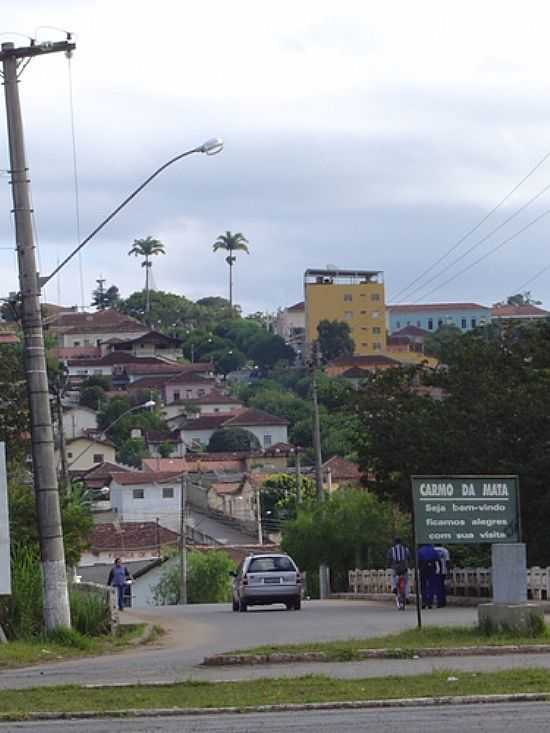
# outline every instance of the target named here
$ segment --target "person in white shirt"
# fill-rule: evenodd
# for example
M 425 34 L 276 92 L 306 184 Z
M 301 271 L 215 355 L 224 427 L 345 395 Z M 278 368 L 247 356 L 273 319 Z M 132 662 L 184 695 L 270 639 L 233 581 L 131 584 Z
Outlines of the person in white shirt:
M 408 595 L 408 570 L 410 566 L 411 557 L 409 548 L 401 542 L 401 538 L 395 538 L 392 546 L 387 553 L 387 564 L 392 570 L 391 584 L 393 593 L 396 593 L 397 578 L 400 574 L 405 576 L 405 594 Z
M 435 546 L 434 548 L 438 555 L 438 566 L 436 570 L 436 587 L 437 607 L 443 607 L 447 605 L 446 596 L 446 590 L 445 583 L 450 561 L 450 554 L 448 549 L 442 546 Z

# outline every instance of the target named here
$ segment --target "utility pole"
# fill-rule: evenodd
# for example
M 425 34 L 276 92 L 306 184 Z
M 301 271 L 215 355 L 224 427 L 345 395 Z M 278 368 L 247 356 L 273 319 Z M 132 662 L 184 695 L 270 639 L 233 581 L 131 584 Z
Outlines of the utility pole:
M 263 532 L 262 527 L 261 504 L 261 496 L 260 491 L 262 490 L 258 487 L 256 498 L 256 507 L 257 521 L 258 539 L 258 543 L 261 547 L 263 544 Z
M 67 458 L 64 428 L 63 417 L 63 409 L 61 393 L 61 386 L 57 384 L 55 392 L 58 432 L 59 449 L 61 460 L 61 478 L 64 492 L 69 495 L 71 488 L 71 484 Z
M 34 492 L 36 502 L 42 567 L 44 620 L 47 632 L 59 627 L 70 627 L 71 623 L 58 487 L 55 462 L 52 417 L 50 407 L 40 300 L 40 281 L 37 269 L 32 226 L 28 173 L 25 156 L 22 119 L 18 87 L 18 73 L 31 57 L 54 52 L 70 53 L 76 46 L 64 40 L 63 42 L 38 44 L 17 48 L 11 43 L 1 43 L 0 54 L 4 83 L 10 158 L 10 168 L 19 276 L 22 305 L 22 321 L 24 341 L 24 361 L 30 410 Z
M 302 488 L 301 465 L 301 457 L 300 453 L 301 449 L 298 445 L 295 447 L 296 463 L 296 502 L 298 506 L 302 501 Z
M 183 472 L 181 476 L 180 495 L 180 584 L 179 605 L 187 605 L 187 525 L 186 521 L 187 505 L 187 475 Z
M 314 351 L 309 365 L 309 369 L 311 378 L 313 409 L 313 445 L 315 457 L 315 476 L 317 501 L 322 503 L 324 499 L 321 440 L 318 395 L 316 375 L 317 360 L 318 352 L 314 343 Z M 328 581 L 328 566 L 324 563 L 320 563 L 319 570 L 319 583 L 320 599 L 327 599 L 329 594 Z

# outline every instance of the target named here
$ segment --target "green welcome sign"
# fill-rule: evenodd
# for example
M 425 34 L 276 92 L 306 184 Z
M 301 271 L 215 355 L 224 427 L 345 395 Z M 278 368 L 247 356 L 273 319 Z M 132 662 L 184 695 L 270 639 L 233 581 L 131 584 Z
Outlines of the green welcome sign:
M 520 542 L 519 501 L 519 485 L 517 476 L 451 476 L 412 476 L 412 487 L 416 544 L 444 544 L 495 543 Z

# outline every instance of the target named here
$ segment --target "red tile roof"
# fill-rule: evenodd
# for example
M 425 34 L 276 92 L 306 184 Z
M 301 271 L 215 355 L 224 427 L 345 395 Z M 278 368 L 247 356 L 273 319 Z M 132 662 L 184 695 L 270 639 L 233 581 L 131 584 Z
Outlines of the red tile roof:
M 183 400 L 178 401 L 183 404 L 197 405 L 206 404 L 228 404 L 241 406 L 241 404 L 237 398 L 224 394 L 218 390 L 212 389 L 206 396 Z
M 530 304 L 522 305 L 512 305 L 507 304 L 503 305 L 494 305 L 491 309 L 491 316 L 494 318 L 542 318 L 550 316 L 550 312 L 536 306 Z
M 413 325 L 409 325 L 405 327 L 393 332 L 392 336 L 414 336 L 425 337 L 429 335 L 429 332 L 423 329 Z
M 106 461 L 95 466 L 82 475 L 84 479 L 93 478 L 108 477 L 115 473 L 137 473 L 125 466 Z
M 94 312 L 84 312 L 64 311 L 52 317 L 48 324 L 49 328 L 62 331 L 66 333 L 103 332 L 111 332 L 115 330 L 126 332 L 146 332 L 148 327 L 136 319 L 118 312 L 112 309 L 107 309 Z
M 215 430 L 223 426 L 233 415 L 228 413 L 218 413 L 220 414 L 206 415 L 200 415 L 194 418 L 188 418 L 181 423 L 181 428 L 188 431 L 199 430 Z
M 406 304 L 388 305 L 385 307 L 393 313 L 405 313 L 414 312 L 452 310 L 477 310 L 486 308 L 488 307 L 479 304 L 468 302 L 458 302 L 456 303 L 440 303 L 418 304 Z
M 120 485 L 125 486 L 148 484 L 152 485 L 157 482 L 166 479 L 171 479 L 177 477 L 181 471 L 141 471 L 118 473 L 114 472 L 111 474 L 113 481 Z
M 354 356 L 346 356 L 335 359 L 328 364 L 328 367 L 337 366 L 353 366 L 362 367 L 381 366 L 385 365 L 392 366 L 398 366 L 402 364 L 397 360 L 387 356 L 379 354 L 372 354 L 374 355 Z
M 171 337 L 157 331 L 151 330 L 144 334 L 131 339 L 111 339 L 109 343 L 122 343 L 130 345 L 135 345 L 143 343 L 151 343 L 159 345 L 161 344 L 166 345 L 170 344 L 176 346 L 180 346 L 182 343 L 181 339 Z
M 226 421 L 223 427 L 235 427 L 240 426 L 244 427 L 251 426 L 270 426 L 275 425 L 284 426 L 289 424 L 288 420 L 278 417 L 257 409 L 251 408 L 243 411 Z
M 305 310 L 305 305 L 304 301 L 300 301 L 300 302 L 286 308 L 287 311 L 292 312 L 304 312 Z
M 362 369 L 359 367 L 351 367 L 341 374 L 340 373 L 340 377 L 348 379 L 366 379 L 369 374 L 370 373 L 368 369 Z
M 175 544 L 178 539 L 178 534 L 153 522 L 130 523 L 130 522 L 117 524 L 109 523 L 95 525 L 90 538 L 90 549 L 92 553 L 97 554 L 103 551 L 115 550 L 121 554 L 122 560 L 124 560 L 124 551 L 156 548 L 158 545 Z
M 357 481 L 361 479 L 361 473 L 358 465 L 339 456 L 333 456 L 322 465 L 324 471 L 331 471 L 332 480 L 350 480 Z
M 128 352 L 121 351 L 119 352 L 112 352 L 102 357 L 94 358 L 82 358 L 72 359 L 67 362 L 69 366 L 99 367 L 104 366 L 126 365 L 135 364 L 159 365 L 168 363 L 165 359 L 161 359 L 157 357 L 138 357 Z

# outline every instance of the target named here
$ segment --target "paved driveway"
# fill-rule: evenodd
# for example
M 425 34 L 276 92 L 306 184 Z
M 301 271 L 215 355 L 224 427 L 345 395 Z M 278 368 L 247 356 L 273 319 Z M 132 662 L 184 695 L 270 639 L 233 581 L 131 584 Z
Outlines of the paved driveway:
M 417 625 L 415 611 L 399 612 L 394 606 L 364 601 L 331 600 L 305 602 L 299 612 L 260 607 L 245 613 L 232 613 L 229 605 L 221 604 L 155 608 L 145 612 L 130 611 L 123 614 L 128 621 L 147 621 L 160 624 L 168 631 L 159 644 L 110 656 L 56 663 L 0 673 L 0 688 L 29 687 L 33 685 L 168 681 L 187 679 L 236 679 L 243 676 L 257 676 L 263 673 L 261 669 L 207 669 L 197 667 L 206 655 L 270 643 L 333 640 L 380 635 Z M 428 612 L 424 616 L 425 624 L 469 624 L 475 622 L 477 610 L 469 608 L 447 608 Z M 275 666 L 270 674 L 282 674 L 286 671 Z M 310 667 L 301 665 L 303 674 L 315 671 Z M 318 671 L 329 673 L 328 664 Z M 264 668 L 263 675 L 269 674 Z

